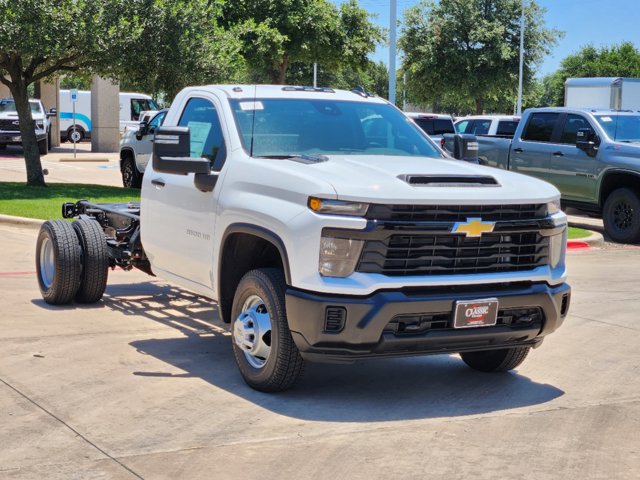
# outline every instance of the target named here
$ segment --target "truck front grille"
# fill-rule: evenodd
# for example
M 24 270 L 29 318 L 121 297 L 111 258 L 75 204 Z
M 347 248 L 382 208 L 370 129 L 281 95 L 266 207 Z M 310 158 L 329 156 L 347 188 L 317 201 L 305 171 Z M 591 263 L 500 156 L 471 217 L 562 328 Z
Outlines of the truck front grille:
M 390 205 L 376 204 L 370 206 L 366 218 L 381 221 L 394 221 L 415 222 L 419 221 L 454 222 L 465 221 L 469 218 L 481 218 L 485 221 L 510 221 L 543 219 L 547 214 L 547 204 L 492 205 Z
M 19 125 L 13 123 L 19 121 L 16 119 L 0 119 L 0 130 L 5 131 L 12 131 L 19 132 Z
M 356 271 L 364 273 L 376 273 L 391 276 L 424 275 L 446 275 L 524 271 L 548 264 L 549 258 L 549 239 L 534 231 L 513 233 L 494 233 L 484 234 L 480 237 L 468 237 L 458 234 L 393 234 L 382 240 L 366 240 Z

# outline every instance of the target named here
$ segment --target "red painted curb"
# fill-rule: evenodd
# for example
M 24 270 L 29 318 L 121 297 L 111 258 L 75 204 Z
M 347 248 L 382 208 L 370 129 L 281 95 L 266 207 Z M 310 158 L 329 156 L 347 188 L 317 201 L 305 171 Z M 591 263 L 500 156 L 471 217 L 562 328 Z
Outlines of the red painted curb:
M 587 242 L 575 240 L 569 240 L 567 243 L 567 249 L 570 250 L 581 250 L 590 249 L 591 247 Z

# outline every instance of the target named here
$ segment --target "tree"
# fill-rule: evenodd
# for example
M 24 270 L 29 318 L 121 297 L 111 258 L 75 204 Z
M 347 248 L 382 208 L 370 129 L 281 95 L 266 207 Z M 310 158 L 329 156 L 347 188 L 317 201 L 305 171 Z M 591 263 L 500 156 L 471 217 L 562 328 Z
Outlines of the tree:
M 351 0 L 338 8 L 326 0 L 238 0 L 225 5 L 223 16 L 226 27 L 242 32 L 241 37 L 244 43 L 243 53 L 250 68 L 250 78 L 254 81 L 266 81 L 277 84 L 286 83 L 288 68 L 297 63 L 311 64 L 317 62 L 327 69 L 337 69 L 348 64 L 359 69 L 366 66 L 368 55 L 382 39 L 382 30 L 369 21 L 369 14 L 359 7 L 356 0 Z
M 630 42 L 624 42 L 618 45 L 597 49 L 591 45 L 584 46 L 577 52 L 563 59 L 558 70 L 552 74 L 546 76 L 543 80 L 543 105 L 558 106 L 564 105 L 564 84 L 567 78 L 592 77 L 640 77 L 640 51 Z
M 412 95 L 421 102 L 447 106 L 457 112 L 472 111 L 482 113 L 487 106 L 503 109 L 515 103 L 518 80 L 521 0 L 440 0 L 439 3 L 425 1 L 406 11 L 404 19 L 404 30 L 398 43 L 404 52 L 403 70 L 407 71 Z M 525 9 L 525 31 L 524 84 L 527 89 L 531 84 L 536 66 L 561 36 L 561 32 L 544 27 L 543 10 L 534 0 L 530 0 Z
M 131 13 L 130 0 L 0 0 L 0 81 L 8 87 L 15 102 L 20 124 L 20 131 L 24 150 L 28 185 L 39 186 L 45 185 L 28 97 L 28 88 L 34 83 L 47 78 L 58 72 L 73 71 L 83 68 L 97 68 L 101 63 L 115 69 L 119 63 L 118 54 L 137 33 L 137 28 L 131 19 L 137 18 Z

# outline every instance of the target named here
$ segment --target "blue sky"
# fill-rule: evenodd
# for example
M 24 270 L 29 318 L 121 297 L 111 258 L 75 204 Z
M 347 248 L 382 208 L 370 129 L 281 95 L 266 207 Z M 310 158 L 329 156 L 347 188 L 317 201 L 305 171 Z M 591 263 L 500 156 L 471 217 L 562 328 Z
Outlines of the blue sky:
M 552 53 L 544 59 L 537 72 L 541 76 L 556 70 L 563 58 L 579 50 L 583 46 L 590 43 L 597 47 L 613 45 L 628 40 L 640 49 L 640 29 L 638 25 L 640 18 L 640 0 L 537 0 L 539 4 L 547 9 L 545 16 L 547 26 L 558 29 L 565 32 L 565 36 L 553 49 Z M 376 22 L 385 27 L 389 26 L 389 0 L 359 0 L 360 5 L 370 12 L 377 15 Z M 405 9 L 418 3 L 418 0 L 397 0 L 398 8 L 398 19 L 402 21 L 402 13 Z M 388 47 L 377 49 L 373 59 L 388 62 Z M 342 0 L 333 0 L 337 4 L 341 4 Z

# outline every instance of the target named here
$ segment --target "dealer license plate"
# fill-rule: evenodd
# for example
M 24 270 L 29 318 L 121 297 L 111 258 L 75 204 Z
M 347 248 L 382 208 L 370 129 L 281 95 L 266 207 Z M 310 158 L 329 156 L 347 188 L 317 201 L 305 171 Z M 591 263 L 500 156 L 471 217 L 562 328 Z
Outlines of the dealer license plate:
M 495 298 L 482 299 L 467 301 L 457 301 L 455 305 L 454 328 L 465 328 L 489 326 L 494 326 L 497 320 L 498 306 L 498 300 Z

